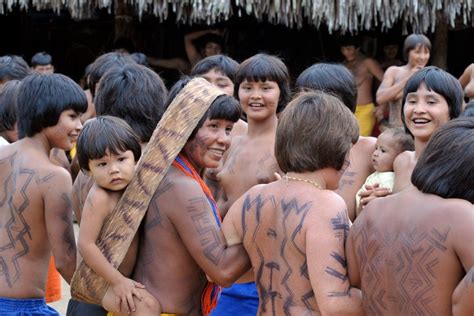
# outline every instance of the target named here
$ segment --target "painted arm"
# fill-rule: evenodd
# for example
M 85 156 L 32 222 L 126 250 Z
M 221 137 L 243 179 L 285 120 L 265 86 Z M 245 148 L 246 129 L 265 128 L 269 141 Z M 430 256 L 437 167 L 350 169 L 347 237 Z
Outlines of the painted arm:
M 72 217 L 71 197 L 72 187 L 71 179 L 69 174 L 66 170 L 61 168 L 57 173 L 46 181 L 45 186 L 45 190 L 43 196 L 45 212 L 45 220 L 48 237 L 51 248 L 55 261 L 56 268 L 68 284 L 70 282 L 76 266 L 76 247 L 73 228 Z
M 310 281 L 320 310 L 322 315 L 363 315 L 362 300 L 362 294 L 360 290 L 352 287 L 349 280 L 344 246 L 350 223 L 347 214 L 344 201 L 340 198 L 331 202 L 331 210 L 326 209 L 325 211 L 320 213 L 320 218 L 311 225 L 311 229 L 306 229 L 306 252 Z
M 180 185 L 179 190 L 173 188 L 172 196 L 169 198 L 174 198 L 173 211 L 167 212 L 188 251 L 204 272 L 216 283 L 223 286 L 229 286 L 242 275 L 250 269 L 250 261 L 246 252 L 241 244 L 235 245 L 228 247 L 223 234 L 209 203 L 201 188 L 191 177 L 188 181 L 180 181 Z M 186 192 L 185 196 L 182 192 Z

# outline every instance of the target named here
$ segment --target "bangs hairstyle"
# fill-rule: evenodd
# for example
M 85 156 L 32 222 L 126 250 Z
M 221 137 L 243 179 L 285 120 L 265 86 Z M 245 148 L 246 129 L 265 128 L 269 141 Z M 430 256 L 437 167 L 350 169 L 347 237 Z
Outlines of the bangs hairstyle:
M 159 75 L 149 68 L 134 63 L 130 63 L 120 67 L 114 67 L 104 74 L 99 84 L 95 99 L 95 106 L 97 115 L 109 115 L 119 117 L 125 120 L 139 136 L 142 142 L 148 142 L 155 128 L 165 111 L 165 103 L 167 96 L 167 90 Z
M 230 121 L 234 123 L 238 121 L 241 115 L 241 108 L 239 103 L 234 97 L 224 94 L 219 96 L 214 100 L 205 114 L 200 120 L 190 136 L 189 140 L 193 140 L 197 132 L 203 125 L 206 119 L 212 120 L 216 119 L 220 119 Z
M 289 101 L 291 97 L 291 91 L 289 85 L 289 74 L 286 66 L 279 57 L 263 54 L 257 54 L 242 62 L 239 67 L 235 79 L 234 93 L 238 98 L 239 85 L 245 80 L 255 82 L 275 81 L 278 85 L 280 90 L 280 95 L 277 108 L 277 113 L 281 112 Z
M 85 93 L 80 86 L 68 77 L 61 74 L 45 74 L 34 73 L 29 75 L 22 81 L 18 90 L 16 115 L 17 113 L 17 118 L 19 137 L 22 138 L 26 136 L 30 137 L 48 127 L 54 126 L 58 123 L 61 113 L 67 110 L 72 110 L 78 113 L 84 113 L 87 109 L 87 99 Z
M 451 121 L 439 128 L 430 139 L 424 151 L 418 161 L 411 176 L 411 181 L 422 193 L 434 194 L 444 198 L 458 198 L 474 203 L 474 117 L 462 117 Z
M 449 109 L 450 119 L 457 118 L 461 113 L 463 101 L 463 90 L 458 80 L 446 71 L 434 66 L 429 66 L 418 71 L 410 77 L 405 86 L 403 94 L 401 112 L 402 121 L 407 132 L 411 134 L 406 127 L 406 124 L 404 114 L 404 108 L 408 94 L 416 92 L 422 84 L 425 84 L 429 91 L 433 91 L 443 96 L 447 103 Z
M 355 112 L 357 100 L 357 88 L 355 80 L 350 71 L 344 66 L 340 64 L 318 63 L 306 69 L 300 74 L 296 81 L 296 87 L 299 92 L 311 90 L 316 91 L 320 91 L 334 95 L 340 98 L 345 106 L 349 108 L 351 112 Z
M 223 55 L 214 55 L 205 58 L 201 60 L 192 68 L 191 72 L 191 76 L 200 76 L 205 74 L 214 69 L 219 72 L 226 76 L 233 82 L 235 81 L 235 76 L 237 72 L 239 65 L 235 60 L 227 56 Z
M 346 156 L 352 145 L 356 143 L 359 137 L 359 129 L 357 121 L 352 113 L 337 97 L 321 92 L 304 92 L 291 101 L 280 117 L 276 133 L 275 148 L 275 156 L 282 172 L 310 172 L 326 168 L 342 169 Z
M 12 80 L 7 82 L 1 87 L 0 92 L 0 132 L 9 131 L 13 130 L 16 122 L 17 122 L 16 109 L 17 99 L 20 81 L 16 80 Z
M 52 56 L 47 53 L 43 51 L 44 52 L 39 52 L 32 56 L 31 63 L 32 67 L 41 66 L 52 65 Z
M 412 50 L 416 49 L 418 46 L 425 47 L 430 51 L 431 51 L 431 44 L 430 40 L 424 35 L 422 34 L 411 34 L 405 39 L 403 49 L 403 57 L 405 61 L 408 61 L 409 52 Z
M 102 158 L 107 154 L 117 155 L 128 150 L 132 151 L 136 162 L 138 161 L 141 155 L 141 147 L 139 138 L 129 125 L 124 120 L 117 117 L 109 116 L 100 116 L 87 122 L 83 128 L 77 140 L 77 155 L 80 168 L 89 172 L 89 161 Z
M 0 83 L 11 80 L 21 80 L 27 76 L 30 72 L 30 68 L 26 62 L 22 57 L 13 55 L 0 56 Z
M 127 64 L 137 64 L 129 54 L 120 53 L 116 52 L 110 52 L 100 56 L 95 60 L 91 66 L 88 78 L 88 85 L 92 95 L 94 97 L 96 93 L 96 86 L 100 80 L 103 75 L 108 71 L 113 68 L 123 66 Z

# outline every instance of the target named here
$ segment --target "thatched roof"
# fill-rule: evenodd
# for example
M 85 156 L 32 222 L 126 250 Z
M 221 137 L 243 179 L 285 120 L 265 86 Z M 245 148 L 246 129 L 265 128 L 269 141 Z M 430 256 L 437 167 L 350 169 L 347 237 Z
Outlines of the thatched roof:
M 383 29 L 390 29 L 397 21 L 402 21 L 405 27 L 410 26 L 414 32 L 422 32 L 433 31 L 437 21 L 443 14 L 450 26 L 454 27 L 456 19 L 464 25 L 474 25 L 474 0 L 335 0 L 331 1 L 325 0 L 156 0 L 126 0 L 136 7 L 137 13 L 140 17 L 145 13 L 153 14 L 162 20 L 168 19 L 170 10 L 177 14 L 178 21 L 186 24 L 199 23 L 213 24 L 228 19 L 232 16 L 240 16 L 244 13 L 253 16 L 259 20 L 294 27 L 301 27 L 304 22 L 318 27 L 322 24 L 326 24 L 330 32 L 335 31 L 350 32 L 373 29 L 374 26 L 379 26 Z M 95 8 L 106 8 L 112 10 L 114 0 L 0 0 L 0 14 L 5 14 L 18 4 L 23 9 L 53 9 L 57 11 L 64 8 L 69 10 L 73 18 L 80 19 L 88 18 Z

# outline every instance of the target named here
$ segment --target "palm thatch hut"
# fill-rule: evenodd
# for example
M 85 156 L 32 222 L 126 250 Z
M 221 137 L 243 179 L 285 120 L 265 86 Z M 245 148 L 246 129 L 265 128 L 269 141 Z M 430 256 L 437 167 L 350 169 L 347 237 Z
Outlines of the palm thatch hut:
M 134 7 L 139 17 L 145 14 L 153 14 L 161 20 L 166 20 L 171 12 L 176 13 L 177 21 L 185 24 L 204 23 L 210 25 L 227 20 L 233 16 L 239 16 L 243 14 L 252 15 L 259 21 L 266 21 L 292 28 L 301 28 L 304 23 L 318 27 L 322 24 L 326 24 L 329 32 L 338 31 L 343 32 L 354 32 L 371 29 L 379 25 L 383 29 L 390 29 L 398 21 L 403 21 L 404 28 L 410 26 L 413 32 L 424 33 L 434 30 L 440 18 L 445 20 L 449 26 L 454 27 L 457 22 L 466 25 L 474 24 L 474 0 L 336 0 L 332 1 L 314 0 L 183 0 L 129 0 L 125 1 Z M 52 9 L 57 12 L 66 8 L 74 19 L 81 19 L 88 18 L 95 9 L 120 10 L 120 5 L 124 1 L 102 0 L 0 0 L 0 14 L 5 14 L 17 5 L 26 10 L 31 9 L 41 10 Z
M 246 0 L 0 0 L 0 25 L 14 31 L 5 33 L 7 45 L 0 49 L 0 54 L 15 53 L 32 56 L 37 50 L 49 50 L 58 57 L 59 67 L 77 80 L 86 65 L 97 55 L 112 48 L 110 44 L 117 38 L 132 39 L 138 51 L 160 58 L 183 57 L 183 36 L 187 32 L 208 27 L 226 28 L 226 53 L 240 61 L 259 51 L 274 53 L 286 58 L 286 62 L 297 65 L 289 65 L 294 75 L 312 63 L 319 61 L 336 61 L 340 56 L 337 37 L 342 34 L 367 34 L 378 42 L 373 51 L 380 51 L 381 44 L 389 32 L 397 34 L 400 40 L 402 35 L 414 32 L 427 34 L 433 42 L 432 64 L 451 70 L 457 76 L 472 59 L 472 54 L 464 44 L 471 39 L 474 32 L 474 0 Z M 448 50 L 451 65 L 447 62 Z M 76 53 L 71 57 L 71 51 Z

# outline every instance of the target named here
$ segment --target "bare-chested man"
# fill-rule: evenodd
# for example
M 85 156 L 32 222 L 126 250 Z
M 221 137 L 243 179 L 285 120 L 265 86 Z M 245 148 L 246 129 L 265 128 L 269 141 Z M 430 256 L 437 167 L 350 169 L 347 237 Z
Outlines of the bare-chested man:
M 287 67 L 279 58 L 265 54 L 257 54 L 242 62 L 237 72 L 235 84 L 236 93 L 243 111 L 247 114 L 248 130 L 246 134 L 234 138 L 222 168 L 217 177 L 223 193 L 218 203 L 220 212 L 224 217 L 229 207 L 249 189 L 255 185 L 270 182 L 276 180 L 275 174 L 279 170 L 274 154 L 274 144 L 278 113 L 283 110 L 290 98 L 289 77 Z M 223 290 L 218 306 L 212 315 L 216 316 L 231 315 L 255 315 L 258 308 L 258 295 L 252 273 L 250 271 L 231 287 Z
M 354 77 L 343 65 L 319 63 L 308 68 L 300 74 L 296 82 L 296 88 L 300 91 L 323 91 L 338 96 L 349 109 L 354 113 L 357 97 L 357 91 Z M 367 177 L 375 171 L 371 162 L 371 158 L 375 148 L 376 139 L 373 137 L 365 137 L 361 136 L 357 142 L 351 149 L 349 157 L 350 164 L 345 170 L 336 192 L 343 197 L 347 205 L 349 217 L 352 221 L 356 216 L 356 195 L 359 189 L 364 183 Z
M 86 96 L 80 87 L 71 79 L 59 74 L 46 75 L 32 74 L 23 80 L 19 89 L 17 104 L 19 141 L 3 147 L 0 154 L 0 182 L 2 187 L 0 195 L 0 281 L 0 315 L 28 315 L 34 311 L 46 315 L 60 315 L 46 304 L 44 299 L 46 280 L 51 253 L 54 255 L 56 267 L 66 281 L 70 281 L 76 266 L 76 249 L 72 224 L 71 194 L 72 188 L 71 177 L 65 169 L 51 163 L 48 157 L 51 147 L 70 151 L 82 127 L 80 116 L 87 108 Z
M 374 113 L 375 107 L 372 90 L 374 77 L 379 82 L 381 82 L 383 77 L 383 70 L 377 61 L 371 58 L 366 57 L 360 50 L 360 44 L 357 38 L 349 37 L 341 44 L 341 52 L 345 59 L 344 64 L 351 72 L 355 78 L 357 89 L 357 104 L 355 112 L 355 115 L 359 123 L 360 131 L 360 136 L 368 136 L 372 135 L 372 131 L 376 120 Z
M 464 90 L 464 96 L 469 99 L 473 100 L 474 98 L 474 63 L 471 63 L 465 70 L 459 79 L 459 81 Z
M 320 92 L 306 92 L 294 99 L 282 113 L 277 130 L 275 145 L 275 155 L 281 170 L 286 173 L 279 181 L 255 186 L 245 193 L 231 208 L 225 219 L 223 228 L 228 244 L 243 242 L 251 260 L 260 300 L 258 315 L 362 315 L 361 290 L 351 288 L 347 275 L 344 245 L 350 224 L 344 200 L 332 190 L 336 189 L 344 169 L 348 164 L 347 160 L 351 146 L 358 140 L 359 133 L 356 119 L 346 106 L 336 97 Z M 315 148 L 321 154 L 315 155 Z
M 460 118 L 448 122 L 435 133 L 419 159 L 411 178 L 413 185 L 401 192 L 382 199 L 376 199 L 368 205 L 352 226 L 346 246 L 347 261 L 351 283 L 361 287 L 366 315 L 452 315 L 452 299 L 453 291 L 469 269 L 474 265 L 474 236 L 473 232 L 474 216 L 474 163 L 474 118 Z
M 133 278 L 146 286 L 147 290 L 159 300 L 163 312 L 187 315 L 208 315 L 211 309 L 208 298 L 218 293 L 211 294 L 213 287 L 206 281 L 206 275 L 218 284 L 228 286 L 250 268 L 250 262 L 242 245 L 227 246 L 220 228 L 221 224 L 217 208 L 209 190 L 199 176 L 203 168 L 215 168 L 230 144 L 230 133 L 234 123 L 239 119 L 241 112 L 238 102 L 232 97 L 223 94 L 215 100 L 188 140 L 175 161 L 168 171 L 152 199 L 143 223 L 143 232 L 140 238 L 139 252 Z M 183 79 L 175 84 L 180 85 L 187 79 Z M 185 84 L 183 91 L 188 88 Z
M 407 64 L 399 67 L 395 66 L 389 67 L 385 73 L 382 82 L 377 91 L 376 100 L 378 104 L 389 104 L 389 123 L 391 127 L 403 127 L 401 117 L 401 101 L 404 87 L 409 78 L 417 71 L 426 66 L 430 57 L 431 44 L 429 39 L 425 36 L 421 34 L 410 34 L 405 40 L 403 50 L 404 59 L 407 61 Z

